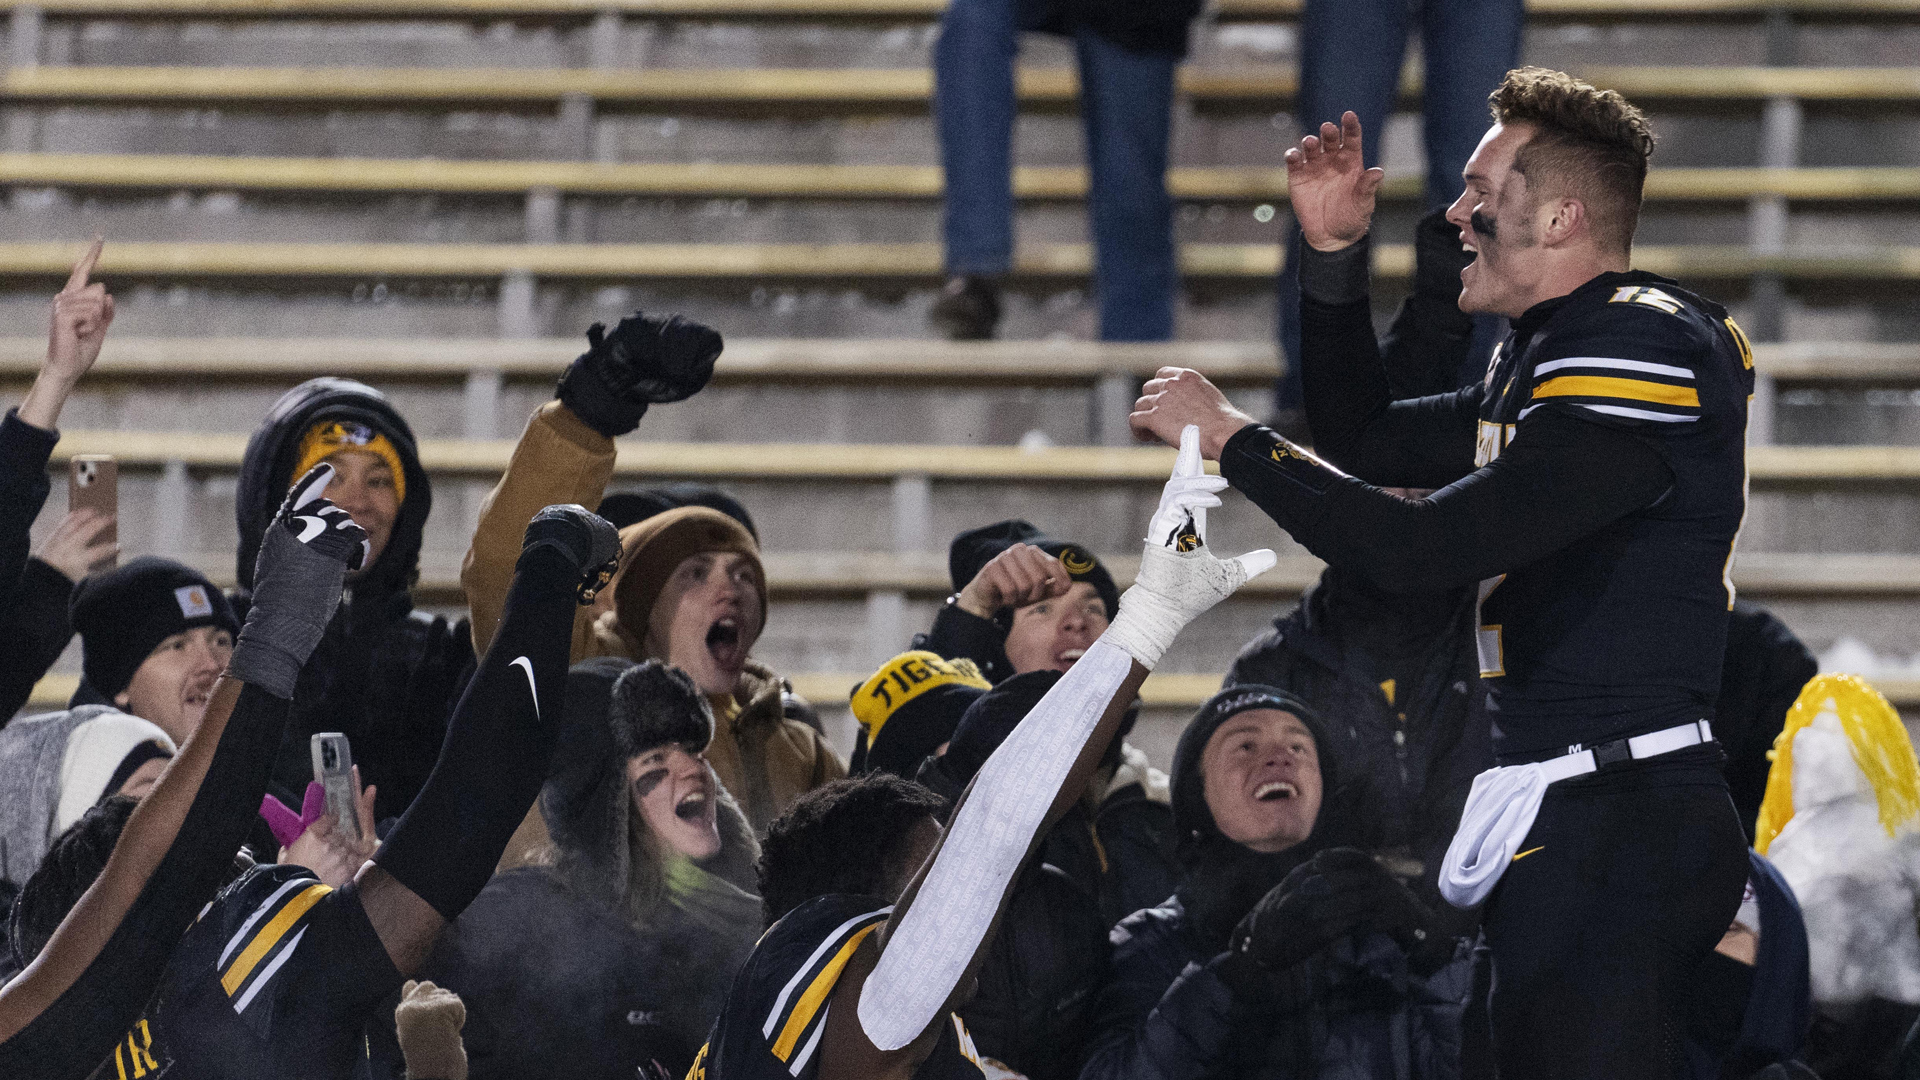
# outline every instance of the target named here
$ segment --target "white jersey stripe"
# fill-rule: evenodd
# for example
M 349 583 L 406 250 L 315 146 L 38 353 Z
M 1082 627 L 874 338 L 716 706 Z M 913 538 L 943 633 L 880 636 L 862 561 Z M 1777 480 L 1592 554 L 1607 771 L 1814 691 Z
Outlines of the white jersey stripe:
M 1666 422 L 1694 422 L 1699 419 L 1699 415 L 1677 415 L 1619 406 L 1578 403 L 1566 403 L 1600 413 L 1625 417 Z M 1549 402 L 1534 405 L 1522 410 L 1519 417 L 1522 421 L 1532 412 L 1546 404 L 1554 404 Z
M 771 1039 L 789 1000 L 796 988 L 828 951 L 838 946 L 851 928 L 878 915 L 890 914 L 894 907 L 890 905 L 851 918 L 842 924 L 826 937 L 785 986 L 776 1000 L 774 1008 L 763 1027 L 763 1036 Z
M 281 885 L 267 900 L 255 909 L 224 949 L 216 964 L 216 970 L 225 967 L 229 959 L 259 921 L 272 910 L 284 895 L 293 890 L 315 884 L 317 879 L 310 877 L 297 877 Z
M 1594 368 L 1624 370 L 1692 380 L 1695 374 L 1687 368 L 1656 363 L 1615 358 L 1593 357 L 1569 357 L 1537 365 L 1534 369 L 1535 377 L 1566 368 Z
M 236 1012 L 244 1012 L 255 997 L 272 979 L 277 972 L 295 952 L 304 936 L 306 927 L 302 926 L 300 930 L 281 948 L 278 955 L 270 962 L 266 968 L 253 977 L 252 983 L 234 1006 Z

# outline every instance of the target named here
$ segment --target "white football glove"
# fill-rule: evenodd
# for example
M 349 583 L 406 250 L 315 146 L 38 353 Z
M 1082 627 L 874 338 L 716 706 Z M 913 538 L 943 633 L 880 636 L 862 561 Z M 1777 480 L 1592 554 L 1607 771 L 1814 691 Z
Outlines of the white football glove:
M 1206 545 L 1206 509 L 1222 505 L 1217 492 L 1228 486 L 1226 478 L 1206 475 L 1199 448 L 1199 427 L 1190 424 L 1183 430 L 1177 462 L 1149 525 L 1140 570 L 1134 584 L 1121 596 L 1119 611 L 1104 636 L 1151 670 L 1183 627 L 1278 562 L 1272 549 L 1258 549 L 1228 560 L 1217 559 Z

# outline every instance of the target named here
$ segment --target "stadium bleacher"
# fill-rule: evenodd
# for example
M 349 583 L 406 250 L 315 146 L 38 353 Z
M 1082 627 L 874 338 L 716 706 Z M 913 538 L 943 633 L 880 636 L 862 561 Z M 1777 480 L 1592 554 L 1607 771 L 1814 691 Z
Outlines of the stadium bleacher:
M 1088 336 L 1087 275 L 1071 71 L 1040 42 L 1022 78 L 1021 247 L 1009 334 L 1031 340 L 967 347 L 913 340 L 940 269 L 925 46 L 940 0 L 47 0 L 10 6 L 0 154 L 9 242 L 0 243 L 0 302 L 17 320 L 0 347 L 0 381 L 21 386 L 38 355 L 38 307 L 88 231 L 108 233 L 103 272 L 124 306 L 115 339 L 70 409 L 62 452 L 114 452 L 127 465 L 125 542 L 228 573 L 233 470 L 246 432 L 279 390 L 326 370 L 389 388 L 423 434 L 428 463 L 446 478 L 424 565 L 423 600 L 457 607 L 456 562 L 477 500 L 588 322 L 637 306 L 685 308 L 735 336 L 712 389 L 689 405 L 657 410 L 621 457 L 620 483 L 698 475 L 734 486 L 762 518 L 777 608 L 762 650 L 825 704 L 926 619 L 946 589 L 941 549 L 955 527 L 1020 513 L 1121 557 L 1166 454 L 1120 446 L 1131 388 L 1161 362 L 1201 367 L 1255 407 L 1277 369 L 1269 326 L 1286 183 L 1276 157 L 1295 80 L 1289 33 L 1298 0 L 1220 0 L 1201 25 L 1184 79 L 1173 172 L 1188 289 L 1178 344 L 1114 349 L 1039 338 Z M 1920 344 L 1911 283 L 1920 277 L 1920 67 L 1912 67 L 1917 0 L 1534 0 L 1528 58 L 1574 69 L 1653 107 L 1663 134 L 1637 263 L 1724 295 L 1760 344 L 1753 515 L 1734 577 L 1822 650 L 1843 634 L 1904 655 L 1919 608 Z M 1287 543 L 1282 571 L 1211 619 L 1149 685 L 1149 744 L 1210 688 L 1232 650 L 1312 579 L 1318 564 Z M 1386 240 L 1403 239 L 1419 198 L 1418 161 L 1389 130 Z M 1377 269 L 1392 282 L 1410 271 L 1409 249 L 1384 243 Z M 1842 125 L 1844 140 L 1803 135 L 1824 120 Z M 1903 704 L 1920 703 L 1920 684 L 1889 683 Z M 1242 521 L 1235 540 L 1272 538 Z M 39 695 L 58 695 L 71 663 Z

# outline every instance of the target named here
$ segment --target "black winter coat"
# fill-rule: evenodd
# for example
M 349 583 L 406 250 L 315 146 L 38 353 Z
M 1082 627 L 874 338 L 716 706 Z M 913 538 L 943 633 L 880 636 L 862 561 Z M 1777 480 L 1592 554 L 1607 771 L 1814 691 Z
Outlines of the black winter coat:
M 276 759 L 270 790 L 290 805 L 299 806 L 311 774 L 309 740 L 315 732 L 336 731 L 347 734 L 364 783 L 377 785 L 376 818 L 398 817 L 419 792 L 438 757 L 452 709 L 473 671 L 474 657 L 468 623 L 415 612 L 410 590 L 416 580 L 424 527 L 433 503 L 430 478 L 421 466 L 411 428 L 380 392 L 355 381 L 319 377 L 294 388 L 277 401 L 248 443 L 235 495 L 239 541 L 235 611 L 244 621 L 260 540 L 289 488 L 301 438 L 318 421 L 337 418 L 362 423 L 390 438 L 404 464 L 406 494 L 388 544 L 374 565 L 350 579 L 342 604 L 300 676 L 283 746 Z
M 0 423 L 0 644 L 0 727 L 26 705 L 36 682 L 50 669 L 73 636 L 67 608 L 74 582 L 48 564 L 29 557 L 31 528 L 50 493 L 48 462 L 59 435 L 26 424 L 11 409 Z
M 1230 669 L 1225 684 L 1260 683 L 1289 691 L 1312 703 L 1327 725 L 1346 778 L 1357 778 L 1369 788 L 1364 811 L 1375 817 L 1379 850 L 1420 862 L 1418 895 L 1435 911 L 1460 915 L 1456 933 L 1470 934 L 1473 915 L 1448 906 L 1438 895 L 1436 878 L 1475 776 L 1494 764 L 1473 636 L 1474 598 L 1472 589 L 1384 598 L 1330 570 L 1294 611 L 1276 620 L 1273 628 L 1247 644 Z M 1413 629 L 1401 668 L 1415 675 L 1397 680 L 1390 703 L 1377 657 L 1354 639 L 1371 637 L 1359 622 L 1393 619 Z
M 1350 937 L 1272 981 L 1271 991 L 1255 1002 L 1239 999 L 1217 972 L 1225 955 L 1203 944 L 1179 898 L 1125 919 L 1111 934 L 1113 953 L 1109 978 L 1096 1007 L 1094 1043 L 1080 1080 L 1454 1080 L 1458 1077 L 1460 1020 L 1470 983 L 1471 963 L 1465 952 L 1429 978 L 1420 978 L 1407 971 L 1405 954 L 1384 934 Z

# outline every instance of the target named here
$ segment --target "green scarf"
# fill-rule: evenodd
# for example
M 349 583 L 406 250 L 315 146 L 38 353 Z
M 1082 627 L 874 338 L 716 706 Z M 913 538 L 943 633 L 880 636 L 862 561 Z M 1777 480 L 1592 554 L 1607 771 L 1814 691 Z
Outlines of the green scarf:
M 707 871 L 685 855 L 674 853 L 668 859 L 665 875 L 667 899 L 674 909 L 695 925 L 716 936 L 735 936 L 745 930 L 756 937 L 763 911 L 760 898 Z

